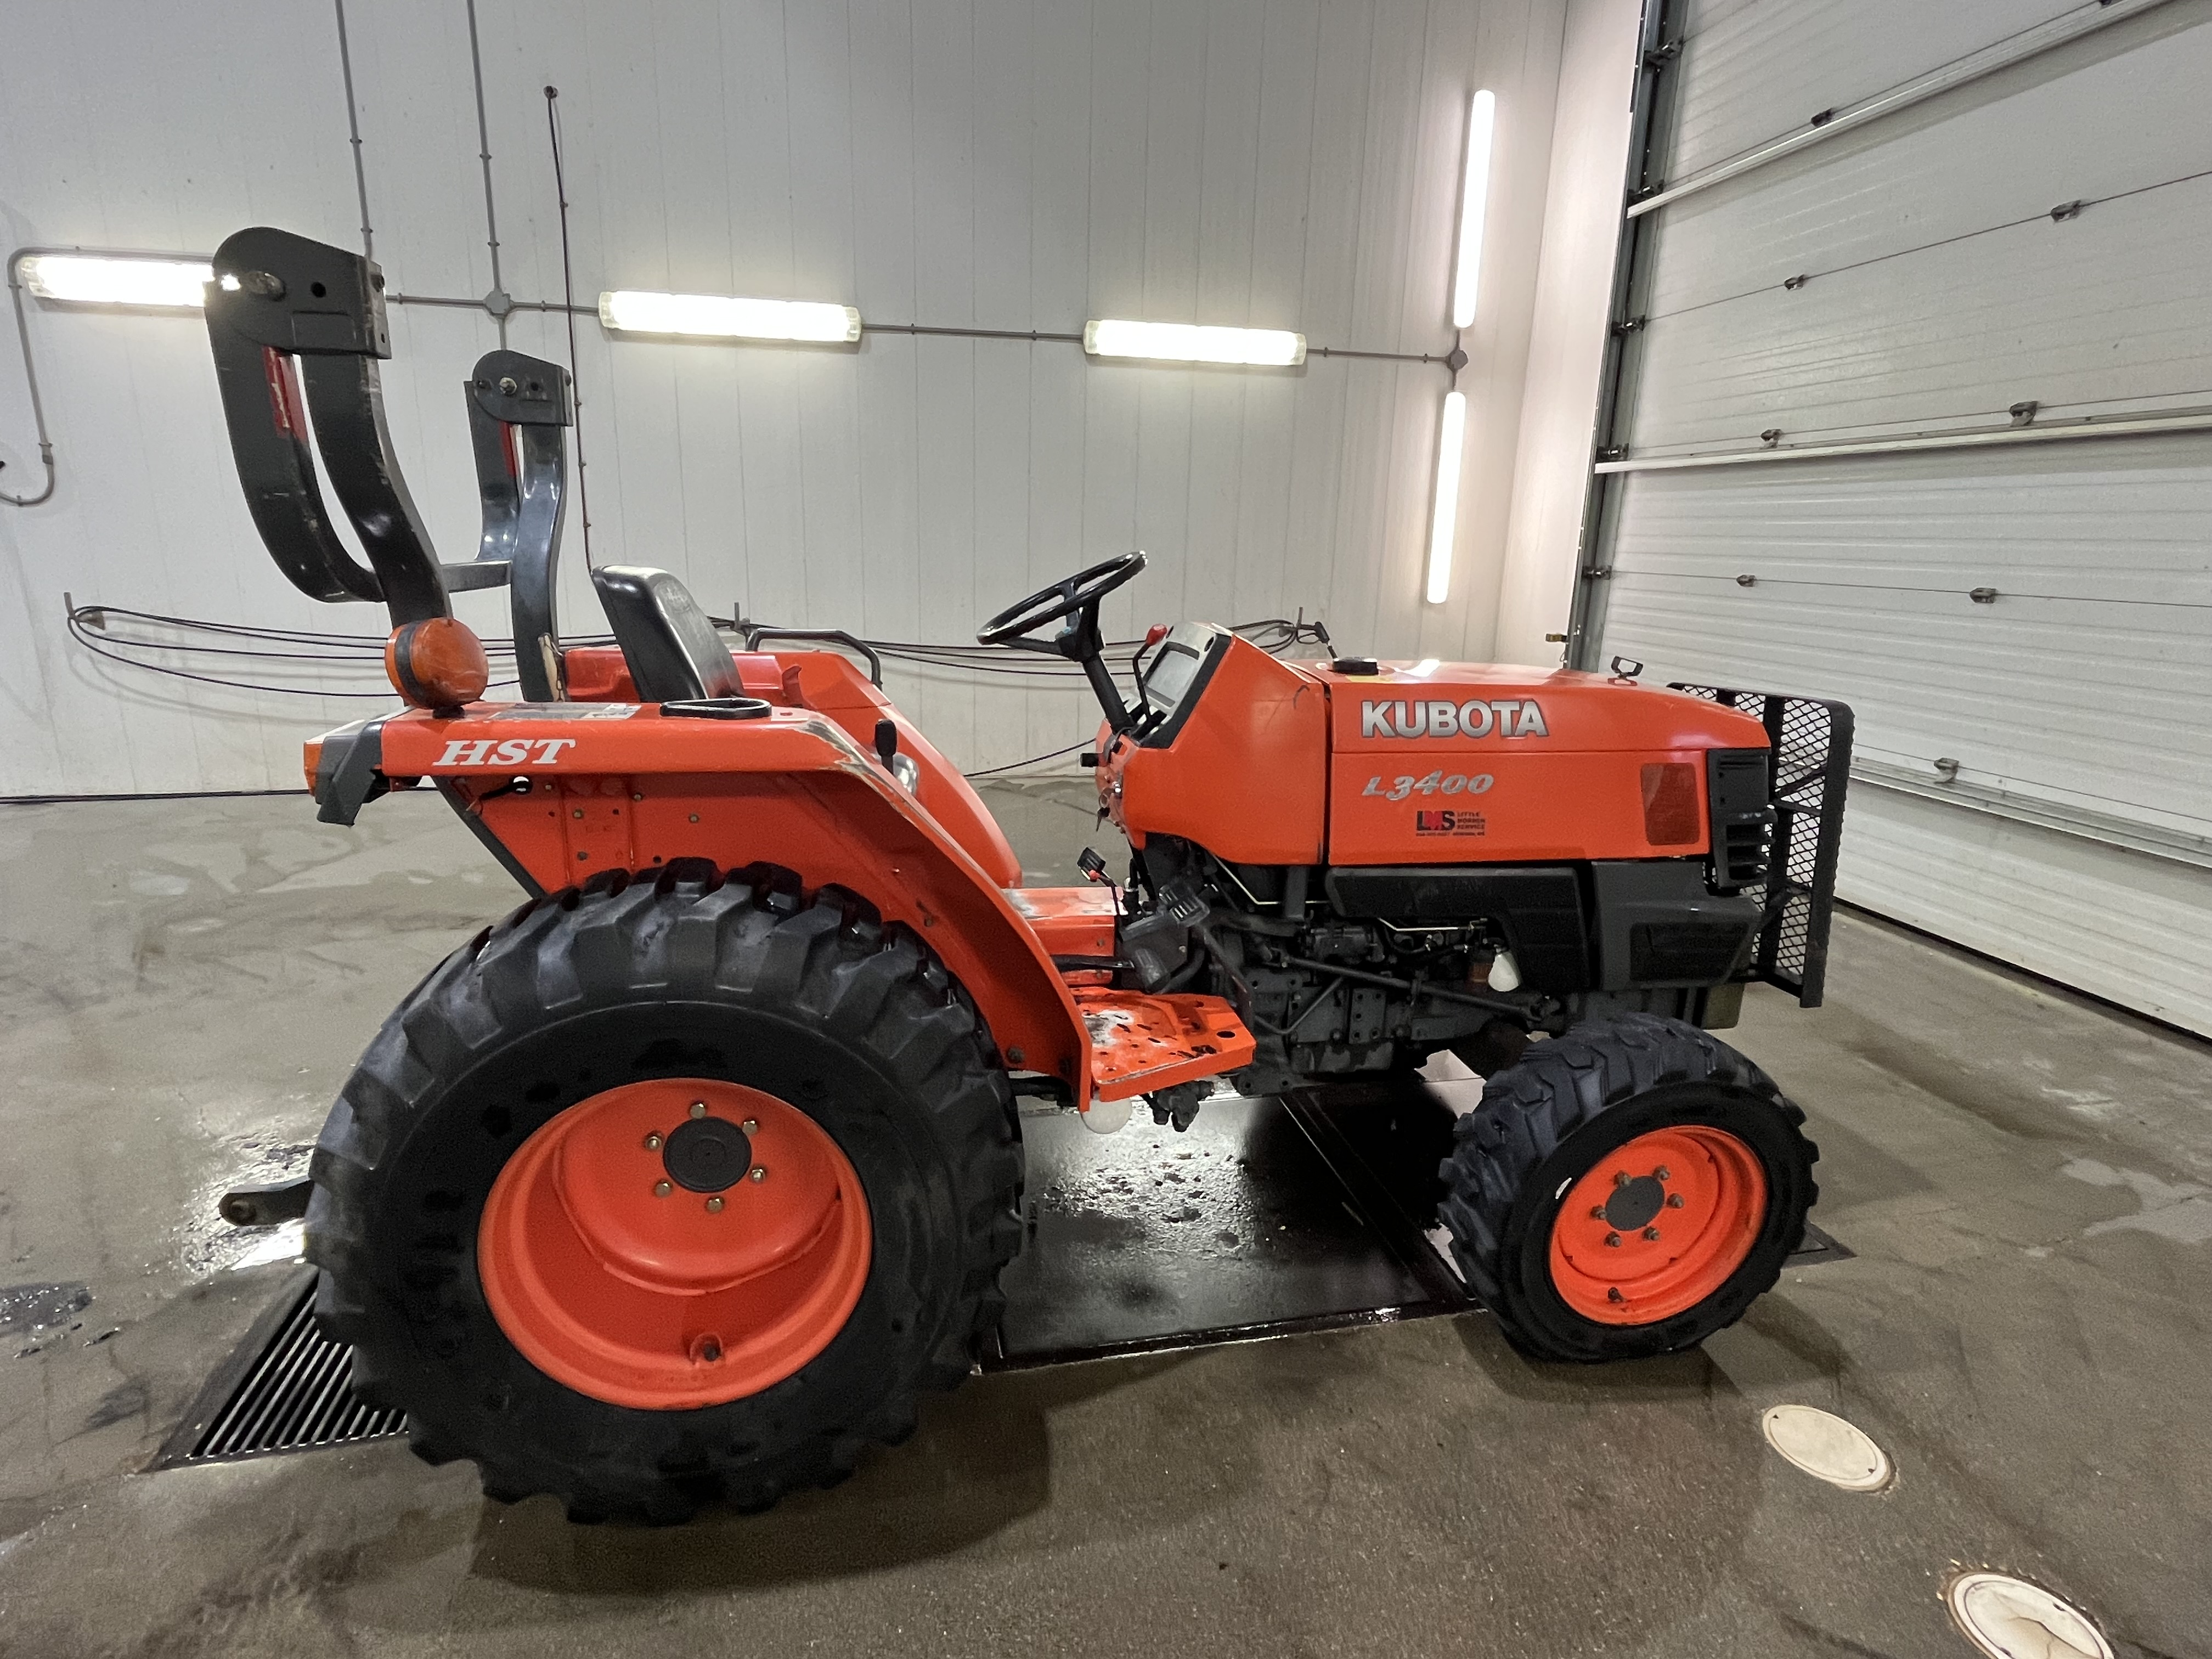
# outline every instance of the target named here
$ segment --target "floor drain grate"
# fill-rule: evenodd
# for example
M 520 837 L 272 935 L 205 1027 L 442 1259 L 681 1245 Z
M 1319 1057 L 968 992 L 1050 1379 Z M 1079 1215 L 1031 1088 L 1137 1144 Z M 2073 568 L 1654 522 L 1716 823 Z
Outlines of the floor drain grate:
M 236 1352 L 231 1363 L 212 1379 L 155 1465 L 173 1467 L 361 1441 L 398 1434 L 406 1425 L 403 1412 L 365 1406 L 351 1392 L 349 1351 L 323 1335 L 311 1317 L 315 1273 L 305 1269 L 290 1282 Z

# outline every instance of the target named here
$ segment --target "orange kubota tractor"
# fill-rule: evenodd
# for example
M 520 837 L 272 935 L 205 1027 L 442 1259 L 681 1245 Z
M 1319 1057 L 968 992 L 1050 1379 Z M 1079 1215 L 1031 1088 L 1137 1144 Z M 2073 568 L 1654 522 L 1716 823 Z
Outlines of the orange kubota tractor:
M 1141 553 L 1099 563 L 993 617 L 978 639 L 1079 663 L 1101 701 L 1097 797 L 1133 849 L 1127 884 L 1032 890 L 979 795 L 851 659 L 832 649 L 731 647 L 673 576 L 643 568 L 592 571 L 616 646 L 563 646 L 552 614 L 569 392 L 558 365 L 495 351 L 467 383 L 485 515 L 478 558 L 440 563 L 392 460 L 377 382 L 386 340 L 380 273 L 360 256 L 266 228 L 222 246 L 206 310 L 234 449 L 258 527 L 286 575 L 318 599 L 383 600 L 392 617 L 386 665 L 405 708 L 310 742 L 306 768 L 324 820 L 344 823 L 387 789 L 432 786 L 529 896 L 434 969 L 372 1040 L 317 1143 L 307 1232 L 324 1328 L 349 1346 L 359 1393 L 404 1413 L 423 1456 L 474 1459 L 495 1498 L 556 1493 L 577 1516 L 677 1520 L 708 1498 L 753 1507 L 848 1473 L 867 1443 L 904 1437 L 923 1393 L 956 1385 L 1000 1312 L 1000 1272 L 1020 1248 L 1024 1159 L 1017 1096 L 1044 1097 L 1110 1132 L 1139 1101 L 1181 1128 L 1222 1080 L 1251 1096 L 1316 1079 L 1407 1071 L 1449 1049 L 1488 1079 L 1443 1168 L 1442 1217 L 1464 1279 L 1524 1352 L 1569 1361 L 1646 1356 L 1698 1343 L 1773 1284 L 1816 1194 L 1801 1112 L 1708 1028 L 1730 1024 L 1746 980 L 1770 978 L 1818 1000 L 1835 825 L 1801 859 L 1786 769 L 1839 787 L 1849 714 L 1823 704 L 1817 753 L 1797 732 L 1797 701 L 1647 689 L 1622 676 L 1432 662 L 1282 661 L 1213 624 L 1160 629 L 1134 664 L 1133 706 L 1103 657 L 1099 603 L 1143 569 Z M 523 701 L 487 702 L 487 653 L 450 611 L 453 590 L 508 586 Z M 369 562 L 337 540 L 317 483 L 309 434 Z

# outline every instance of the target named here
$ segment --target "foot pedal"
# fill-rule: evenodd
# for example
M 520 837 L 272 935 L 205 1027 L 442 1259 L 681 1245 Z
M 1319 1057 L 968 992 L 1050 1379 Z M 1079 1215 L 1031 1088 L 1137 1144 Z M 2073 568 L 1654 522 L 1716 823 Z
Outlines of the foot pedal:
M 1147 994 L 1133 990 L 1085 988 L 1073 992 L 1091 1036 L 1093 1097 L 1103 1102 L 1117 1101 L 1240 1069 L 1252 1062 L 1255 1040 L 1228 1001 L 1216 996 L 1191 994 Z

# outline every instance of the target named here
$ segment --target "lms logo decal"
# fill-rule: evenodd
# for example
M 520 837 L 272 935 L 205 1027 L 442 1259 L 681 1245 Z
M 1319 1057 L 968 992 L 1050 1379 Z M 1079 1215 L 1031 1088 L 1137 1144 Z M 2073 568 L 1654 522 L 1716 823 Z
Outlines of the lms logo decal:
M 514 765 L 531 763 L 531 750 L 537 750 L 535 764 L 553 765 L 562 749 L 577 745 L 578 739 L 556 738 L 544 739 L 474 740 L 465 739 L 450 740 L 434 764 L 441 766 Z
M 1448 701 L 1419 702 L 1364 701 L 1361 707 L 1361 738 L 1481 738 L 1494 735 L 1503 738 L 1547 737 L 1549 732 L 1538 701 L 1533 699 L 1504 699 L 1489 702 L 1474 699 L 1456 705 Z
M 1449 809 L 1435 811 L 1419 810 L 1415 813 L 1415 833 L 1419 836 L 1480 836 L 1486 833 L 1486 824 L 1482 814 L 1464 810 Z

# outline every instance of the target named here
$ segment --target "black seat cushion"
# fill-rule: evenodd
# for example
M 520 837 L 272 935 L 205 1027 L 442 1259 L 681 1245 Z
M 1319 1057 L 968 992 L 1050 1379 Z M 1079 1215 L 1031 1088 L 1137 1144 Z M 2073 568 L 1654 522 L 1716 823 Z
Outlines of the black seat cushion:
M 591 572 L 594 584 L 641 702 L 654 702 L 743 696 L 744 689 L 730 653 L 680 580 L 665 571 L 638 567 L 598 567 Z

